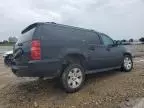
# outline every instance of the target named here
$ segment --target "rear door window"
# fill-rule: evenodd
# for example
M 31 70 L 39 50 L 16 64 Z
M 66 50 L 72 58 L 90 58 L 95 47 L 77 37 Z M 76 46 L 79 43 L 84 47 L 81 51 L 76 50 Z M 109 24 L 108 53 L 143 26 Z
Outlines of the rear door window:
M 34 28 L 30 30 L 20 36 L 18 40 L 18 43 L 22 43 L 32 40 L 32 37 L 35 31 L 35 28 Z
M 94 44 L 100 44 L 100 39 L 97 33 L 92 31 L 88 31 L 90 32 L 86 32 L 86 34 L 85 38 L 89 43 Z

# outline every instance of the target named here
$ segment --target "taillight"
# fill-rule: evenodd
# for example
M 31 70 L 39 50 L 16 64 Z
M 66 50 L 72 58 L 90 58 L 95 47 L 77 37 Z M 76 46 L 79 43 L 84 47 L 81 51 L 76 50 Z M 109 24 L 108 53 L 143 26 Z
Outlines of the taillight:
M 40 60 L 41 58 L 41 54 L 40 41 L 38 40 L 33 40 L 31 43 L 31 59 L 34 60 Z

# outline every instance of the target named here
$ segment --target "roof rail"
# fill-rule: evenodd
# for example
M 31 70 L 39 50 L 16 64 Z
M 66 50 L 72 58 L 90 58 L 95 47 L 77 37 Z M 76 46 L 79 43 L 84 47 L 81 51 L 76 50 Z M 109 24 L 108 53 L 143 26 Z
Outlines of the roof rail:
M 56 24 L 55 22 L 45 22 L 47 23 Z

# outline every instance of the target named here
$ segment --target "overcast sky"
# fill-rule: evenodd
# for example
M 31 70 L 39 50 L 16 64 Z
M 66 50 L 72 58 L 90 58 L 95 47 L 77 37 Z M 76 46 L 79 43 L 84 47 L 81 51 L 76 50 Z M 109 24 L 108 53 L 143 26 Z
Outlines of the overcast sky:
M 90 29 L 93 29 L 100 32 L 103 32 L 111 36 L 112 38 L 116 39 L 120 39 L 127 38 L 125 39 L 134 38 L 138 38 L 144 36 L 144 0 L 0 0 L 0 40 L 6 39 L 10 36 L 20 36 L 20 31 L 28 25 L 34 22 L 43 22 L 41 21 L 47 22 L 51 22 L 51 21 L 64 24 L 82 27 Z

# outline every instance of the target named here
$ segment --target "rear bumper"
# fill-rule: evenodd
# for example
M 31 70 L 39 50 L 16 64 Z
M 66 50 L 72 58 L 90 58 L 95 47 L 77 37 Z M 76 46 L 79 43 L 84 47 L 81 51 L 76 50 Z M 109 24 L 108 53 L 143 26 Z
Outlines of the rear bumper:
M 22 65 L 24 66 L 20 65 L 16 65 L 16 64 L 11 66 L 12 71 L 16 76 L 21 77 L 57 77 L 55 76 L 59 75 L 59 70 L 61 65 L 59 60 L 48 60 L 50 61 L 46 60 L 47 61 L 42 60 L 44 61 L 29 61 L 27 65 Z

